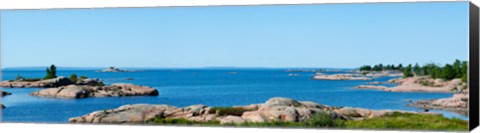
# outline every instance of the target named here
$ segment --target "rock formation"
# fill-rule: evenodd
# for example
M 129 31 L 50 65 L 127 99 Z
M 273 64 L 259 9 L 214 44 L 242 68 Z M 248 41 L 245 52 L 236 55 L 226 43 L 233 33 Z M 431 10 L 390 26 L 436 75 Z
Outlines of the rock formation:
M 157 90 L 153 88 L 143 86 L 139 86 L 131 84 L 113 84 L 109 86 L 102 86 L 80 85 L 71 85 L 44 89 L 31 93 L 31 95 L 36 96 L 50 97 L 61 98 L 75 98 L 98 97 L 103 97 L 126 96 L 155 96 L 159 94 Z
M 0 97 L 7 96 L 7 95 L 11 95 L 11 93 L 4 91 L 0 90 Z
M 6 88 L 38 88 L 55 87 L 73 84 L 73 82 L 67 78 L 62 76 L 56 78 L 43 80 L 37 81 L 25 81 L 21 80 L 5 81 L 0 82 L 0 86 Z
M 311 79 L 318 80 L 371 80 L 373 79 L 363 76 L 359 76 L 355 74 L 336 74 L 330 75 L 322 74 L 318 74 L 316 75 Z
M 455 79 L 448 81 L 443 81 L 439 79 L 434 80 L 434 79 L 423 77 L 410 77 L 408 78 L 401 78 L 389 80 L 390 83 L 396 83 L 399 85 L 392 87 L 381 86 L 369 85 L 363 85 L 357 86 L 354 88 L 365 89 L 373 89 L 386 91 L 399 92 L 436 92 L 447 93 L 460 92 L 465 91 L 467 87 L 466 83 L 462 83 L 460 79 Z
M 420 100 L 416 101 L 411 104 L 409 104 L 409 106 L 413 106 L 419 108 L 430 110 L 430 109 L 439 110 L 446 110 L 459 113 L 464 115 L 468 115 L 468 104 L 469 98 L 468 93 L 457 93 L 452 96 L 453 97 L 447 98 L 436 99 L 430 100 Z
M 269 122 L 274 121 L 297 122 L 306 120 L 312 117 L 316 113 L 326 113 L 333 118 L 344 119 L 359 120 L 380 117 L 396 112 L 406 112 L 404 111 L 382 110 L 372 110 L 357 108 L 343 108 L 331 107 L 312 102 L 304 101 L 298 101 L 288 98 L 274 97 L 262 104 L 254 104 L 243 106 L 233 106 L 232 108 L 242 109 L 247 110 L 240 115 L 219 115 L 219 112 L 209 111 L 213 108 L 203 105 L 194 105 L 182 108 L 178 108 L 170 105 L 157 105 L 143 104 L 125 105 L 116 109 L 96 111 L 86 115 L 68 119 L 72 123 L 145 123 L 150 120 L 156 118 L 170 119 L 181 118 L 193 121 L 199 122 L 218 121 L 222 124 L 237 124 L 247 122 Z
M 56 87 L 70 85 L 103 85 L 103 82 L 98 79 L 89 79 L 91 78 L 83 79 L 79 79 L 75 82 L 72 81 L 68 78 L 61 76 L 56 78 L 43 80 L 35 81 L 26 81 L 20 80 L 4 81 L 0 82 L 0 87 L 9 88 L 43 88 Z
M 123 70 L 112 66 L 112 67 L 107 68 L 102 70 L 96 71 L 99 72 L 137 72 L 133 70 Z

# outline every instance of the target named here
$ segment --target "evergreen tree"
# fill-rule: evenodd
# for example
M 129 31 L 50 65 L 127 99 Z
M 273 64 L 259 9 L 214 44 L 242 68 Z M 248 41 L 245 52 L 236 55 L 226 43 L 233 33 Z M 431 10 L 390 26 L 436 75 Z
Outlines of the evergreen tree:
M 399 64 L 397 68 L 397 70 L 403 71 L 403 65 L 401 64 Z
M 443 67 L 442 71 L 441 76 L 440 78 L 450 80 L 455 78 L 456 76 L 456 72 L 455 74 L 454 67 L 452 65 L 448 64 L 447 64 Z
M 410 77 L 414 76 L 412 72 L 412 66 L 410 63 L 404 70 L 403 72 L 404 76 L 403 74 L 404 78 L 409 77 Z
M 44 79 L 50 79 L 58 77 L 56 75 L 56 66 L 52 64 L 49 68 L 46 69 L 46 77 L 45 75 Z
M 423 75 L 421 73 L 421 69 L 418 63 L 417 62 L 413 68 L 413 72 L 414 70 L 415 75 Z

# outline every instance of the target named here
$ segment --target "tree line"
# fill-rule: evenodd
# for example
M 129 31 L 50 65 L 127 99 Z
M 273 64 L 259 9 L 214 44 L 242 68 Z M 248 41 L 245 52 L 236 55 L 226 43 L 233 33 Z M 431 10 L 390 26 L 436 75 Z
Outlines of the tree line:
M 458 78 L 462 79 L 462 81 L 466 82 L 468 77 L 468 61 L 461 61 L 457 59 L 451 64 L 440 65 L 438 64 L 432 63 L 428 63 L 423 65 L 419 65 L 417 62 L 415 65 L 409 64 L 405 67 L 403 67 L 402 64 L 397 65 L 399 66 L 389 65 L 383 66 L 382 64 L 374 65 L 373 67 L 369 65 L 365 65 L 359 68 L 360 71 L 376 71 L 391 70 L 395 70 L 402 71 L 404 75 L 404 77 L 423 76 L 429 76 L 435 79 L 439 78 L 442 79 L 449 80 L 453 79 Z
M 378 64 L 373 66 L 369 65 L 364 65 L 359 68 L 360 71 L 375 71 L 392 70 L 403 70 L 403 65 L 401 64 L 397 65 L 399 66 L 392 65 L 394 64 L 390 65 L 388 65 Z

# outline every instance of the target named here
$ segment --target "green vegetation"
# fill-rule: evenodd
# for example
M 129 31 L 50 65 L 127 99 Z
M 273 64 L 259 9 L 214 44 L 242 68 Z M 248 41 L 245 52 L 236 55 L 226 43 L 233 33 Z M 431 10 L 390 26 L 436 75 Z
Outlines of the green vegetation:
M 46 76 L 42 79 L 50 79 L 58 77 L 56 75 L 56 66 L 52 64 L 49 68 L 46 69 Z
M 35 81 L 39 81 L 42 79 L 38 78 L 26 78 L 20 75 L 17 75 L 15 79 L 15 80 L 20 81 L 31 81 L 31 82 Z
M 169 124 L 184 125 L 220 125 L 220 122 L 215 120 L 210 121 L 206 122 L 199 122 L 193 121 L 183 118 L 178 118 L 174 119 L 170 118 L 160 118 L 159 117 L 149 120 L 147 120 L 146 123 L 159 124 L 164 124 L 171 125 Z
M 89 77 L 83 76 L 78 77 L 81 79 L 87 79 Z
M 403 71 L 403 76 L 406 77 L 413 77 L 414 75 L 412 71 L 412 66 L 410 63 Z
M 72 75 L 68 78 L 73 82 L 75 82 L 79 79 L 78 78 L 76 74 L 70 74 Z
M 468 121 L 464 121 L 456 118 L 452 119 L 446 118 L 440 115 L 425 115 L 406 113 L 402 113 L 396 112 L 391 115 L 379 118 L 375 118 L 361 121 L 346 121 L 345 124 L 346 128 L 352 128 L 375 129 L 389 129 L 422 130 L 445 130 L 468 131 Z
M 250 111 L 252 110 L 249 110 L 241 108 L 225 107 L 214 107 L 209 110 L 210 115 L 211 114 L 216 114 L 217 112 L 219 116 L 224 116 L 231 115 L 236 116 L 240 116 L 245 112 Z
M 457 78 L 462 79 L 463 82 L 467 82 L 468 74 L 468 62 L 466 61 L 461 61 L 457 59 L 458 60 L 455 60 L 453 64 L 446 64 L 443 66 L 433 63 L 429 63 L 422 66 L 417 63 L 414 65 L 410 64 L 405 68 L 403 68 L 402 64 L 399 64 L 396 68 L 394 65 L 390 65 L 384 66 L 382 64 L 374 65 L 373 67 L 369 65 L 365 65 L 360 67 L 359 70 L 362 71 L 371 71 L 394 70 L 398 70 L 403 72 L 404 73 L 404 77 L 421 76 L 429 76 L 435 79 L 439 78 L 440 79 L 449 80 Z
M 345 124 L 345 120 L 336 118 L 333 118 L 332 115 L 325 113 L 316 113 L 309 119 L 304 121 L 298 122 L 289 122 L 277 121 L 265 122 L 255 123 L 249 122 L 238 124 L 224 124 L 226 125 L 244 127 L 291 127 L 316 128 L 326 128 L 324 127 L 334 128 L 345 127 L 344 122 Z
M 468 121 L 464 121 L 459 119 L 454 118 L 452 119 L 444 117 L 440 115 L 417 114 L 396 112 L 394 113 L 383 117 L 364 120 L 347 120 L 336 118 L 334 118 L 330 115 L 326 113 L 317 113 L 313 115 L 310 119 L 304 121 L 298 122 L 288 122 L 276 121 L 255 123 L 249 122 L 238 124 L 227 124 L 221 125 L 219 121 L 215 120 L 207 122 L 198 122 L 192 121 L 182 118 L 175 119 L 155 118 L 147 121 L 147 123 L 156 124 L 169 124 L 192 125 L 228 126 L 249 127 L 287 127 L 310 128 L 338 128 L 361 129 L 389 129 L 422 130 L 439 130 L 462 131 L 468 131 Z
M 359 70 L 362 71 L 376 71 L 391 70 L 401 70 L 399 71 L 403 70 L 403 66 L 404 65 L 400 64 L 397 66 L 396 66 L 392 64 L 393 65 L 388 65 L 384 66 L 383 64 L 377 64 L 379 65 L 374 65 L 373 67 L 369 65 L 365 65 L 360 67 Z

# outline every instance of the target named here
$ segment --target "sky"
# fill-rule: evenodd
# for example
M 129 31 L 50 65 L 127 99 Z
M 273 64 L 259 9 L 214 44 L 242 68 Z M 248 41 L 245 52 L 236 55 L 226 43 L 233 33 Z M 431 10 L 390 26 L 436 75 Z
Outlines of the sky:
M 5 10 L 0 13 L 1 68 L 44 66 L 52 64 L 65 67 L 105 67 L 109 66 L 126 67 L 170 68 L 215 67 L 317 67 L 330 68 L 355 68 L 365 64 L 434 63 L 450 63 L 457 59 L 468 60 L 468 2 L 424 2 L 418 3 L 325 4 L 307 5 L 243 6 L 172 7 L 142 8 L 69 9 L 41 10 Z

